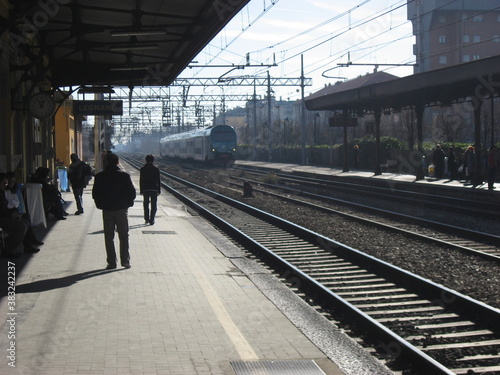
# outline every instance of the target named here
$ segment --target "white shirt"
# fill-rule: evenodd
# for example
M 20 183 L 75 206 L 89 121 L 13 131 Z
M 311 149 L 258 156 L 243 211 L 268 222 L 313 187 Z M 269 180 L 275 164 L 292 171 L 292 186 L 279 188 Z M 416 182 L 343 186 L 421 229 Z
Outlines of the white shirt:
M 12 193 L 11 191 L 6 189 L 4 192 L 5 194 L 5 198 L 6 198 L 8 202 L 8 206 L 6 206 L 10 209 L 14 208 L 18 208 L 20 203 L 19 200 L 19 199 L 16 193 Z

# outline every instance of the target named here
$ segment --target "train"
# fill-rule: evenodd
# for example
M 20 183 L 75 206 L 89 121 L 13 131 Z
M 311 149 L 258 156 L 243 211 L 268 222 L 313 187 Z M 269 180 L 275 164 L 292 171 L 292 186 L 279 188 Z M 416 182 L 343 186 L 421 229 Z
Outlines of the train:
M 167 136 L 160 140 L 160 155 L 163 157 L 199 161 L 210 164 L 223 165 L 232 165 L 236 157 L 237 135 L 233 127 L 226 125 L 217 125 L 206 128 L 194 130 Z

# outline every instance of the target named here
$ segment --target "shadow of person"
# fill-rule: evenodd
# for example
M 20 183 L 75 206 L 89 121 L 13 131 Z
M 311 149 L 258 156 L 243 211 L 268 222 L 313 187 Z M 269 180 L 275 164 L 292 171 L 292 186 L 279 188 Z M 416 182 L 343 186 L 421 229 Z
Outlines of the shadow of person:
M 87 233 L 90 235 L 103 234 L 104 232 L 104 230 L 100 230 L 96 231 Z
M 76 274 L 66 276 L 58 278 L 47 279 L 35 281 L 27 284 L 16 285 L 16 293 L 34 293 L 52 290 L 62 288 L 68 287 L 80 281 L 93 277 L 99 276 L 113 272 L 121 271 L 122 269 L 109 270 L 101 269 L 97 269 L 99 270 L 88 271 Z
M 137 224 L 129 226 L 130 231 L 131 230 L 139 228 L 142 228 L 150 226 L 151 225 L 147 224 L 143 223 L 144 224 Z

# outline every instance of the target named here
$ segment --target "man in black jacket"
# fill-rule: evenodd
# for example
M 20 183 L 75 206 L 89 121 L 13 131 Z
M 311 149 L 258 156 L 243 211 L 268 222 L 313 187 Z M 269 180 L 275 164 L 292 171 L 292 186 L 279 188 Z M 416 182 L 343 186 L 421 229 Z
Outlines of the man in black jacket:
M 159 169 L 153 165 L 154 159 L 154 155 L 147 155 L 145 159 L 147 163 L 140 169 L 140 194 L 143 195 L 144 201 L 143 206 L 145 223 L 152 225 L 155 223 L 155 217 L 157 210 L 157 196 L 161 193 L 160 176 Z M 149 210 L 149 206 L 151 203 L 151 210 Z
M 71 153 L 70 158 L 72 163 L 70 165 L 68 169 L 68 178 L 71 184 L 77 208 L 75 215 L 79 215 L 84 213 L 83 204 L 83 193 L 84 189 L 87 185 L 89 176 L 86 173 L 87 165 L 85 162 L 81 161 L 76 153 Z
M 130 268 L 129 243 L 129 238 L 128 233 L 129 229 L 127 212 L 129 207 L 133 207 L 136 192 L 129 174 L 122 171 L 118 168 L 119 160 L 117 155 L 112 153 L 107 155 L 106 166 L 104 170 L 96 175 L 93 187 L 92 194 L 96 207 L 102 210 L 106 252 L 107 254 L 107 265 L 106 269 L 113 269 L 117 267 L 114 239 L 115 227 L 118 234 L 120 245 L 120 255 L 121 265 L 126 268 Z

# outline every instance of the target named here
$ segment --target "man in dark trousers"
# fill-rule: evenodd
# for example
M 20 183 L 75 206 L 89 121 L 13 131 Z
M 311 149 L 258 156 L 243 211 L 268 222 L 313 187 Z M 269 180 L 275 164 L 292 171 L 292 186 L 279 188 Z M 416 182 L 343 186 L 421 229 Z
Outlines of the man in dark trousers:
M 129 174 L 122 171 L 118 168 L 119 159 L 116 154 L 111 153 L 106 156 L 106 166 L 104 170 L 96 175 L 93 187 L 92 194 L 96 207 L 102 210 L 104 232 L 107 257 L 107 265 L 106 269 L 115 269 L 117 264 L 114 240 L 115 227 L 118 233 L 120 248 L 120 255 L 121 265 L 126 268 L 130 268 L 129 243 L 129 229 L 127 212 L 129 207 L 133 207 L 136 192 Z
M 147 155 L 145 159 L 147 163 L 140 169 L 140 194 L 143 195 L 144 201 L 143 205 L 144 209 L 144 215 L 145 223 L 152 225 L 155 223 L 155 217 L 157 210 L 157 196 L 161 193 L 160 176 L 159 169 L 153 165 L 154 159 L 154 155 Z M 151 210 L 148 208 L 151 203 Z
M 83 204 L 83 193 L 84 189 L 87 185 L 89 178 L 87 171 L 87 164 L 79 159 L 78 155 L 74 153 L 70 154 L 71 163 L 68 169 L 68 178 L 71 184 L 77 208 L 75 215 L 79 215 L 84 213 Z
M 435 168 L 434 176 L 438 179 L 444 178 L 443 177 L 445 169 L 445 158 L 446 156 L 444 152 L 439 144 L 437 144 L 435 149 L 432 155 L 432 163 L 433 161 Z

